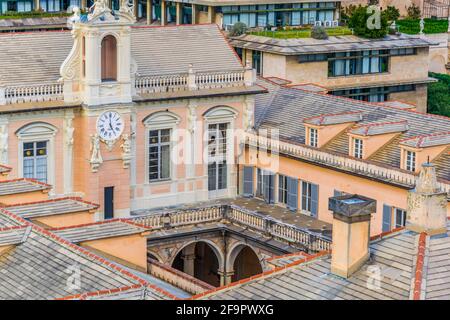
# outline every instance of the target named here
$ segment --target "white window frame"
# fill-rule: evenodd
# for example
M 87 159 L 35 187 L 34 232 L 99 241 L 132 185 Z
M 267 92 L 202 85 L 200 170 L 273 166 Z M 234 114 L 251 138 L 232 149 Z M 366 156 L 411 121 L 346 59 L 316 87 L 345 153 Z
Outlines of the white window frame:
M 353 138 L 353 156 L 358 159 L 362 159 L 363 157 L 363 140 L 358 138 Z
M 312 214 L 311 210 L 312 206 L 311 207 L 312 199 L 312 192 L 309 191 L 312 189 L 312 183 L 305 181 L 301 180 L 300 183 L 301 183 L 300 201 L 301 202 L 300 205 L 301 212 L 307 215 L 311 215 Z M 304 203 L 303 199 L 304 187 L 305 183 L 306 185 L 306 203 Z M 304 209 L 303 208 L 304 204 L 306 208 L 310 207 L 310 210 Z
M 405 169 L 412 172 L 415 172 L 416 166 L 416 152 L 408 150 L 405 150 Z
M 406 210 L 394 207 L 393 208 L 393 227 L 395 228 L 404 227 L 406 224 L 407 213 Z M 404 221 L 400 221 L 400 222 L 398 225 L 397 217 L 397 212 L 401 212 L 403 217 L 402 220 Z M 404 212 L 404 216 L 403 214 Z
M 169 111 L 158 111 L 147 116 L 143 121 L 145 129 L 145 183 L 154 185 L 160 183 L 167 183 L 168 181 L 172 181 L 176 179 L 176 163 L 172 161 L 173 157 L 177 154 L 177 143 L 178 136 L 176 128 L 182 119 L 176 114 Z M 155 180 L 150 180 L 149 159 L 149 132 L 153 130 L 162 130 L 165 129 L 170 129 L 170 159 L 169 178 L 165 179 Z
M 309 128 L 309 145 L 312 147 L 318 147 L 318 130 L 315 128 Z
M 30 143 L 34 142 L 47 141 L 47 184 L 54 186 L 55 182 L 55 165 L 54 140 L 58 130 L 55 126 L 44 122 L 33 122 L 22 127 L 15 132 L 18 138 L 19 147 L 18 148 L 18 164 L 17 168 L 19 177 L 23 177 L 23 163 L 24 159 L 23 154 L 23 147 L 24 143 Z
M 287 180 L 288 177 L 286 175 L 278 174 L 277 181 L 276 189 L 277 191 L 277 198 L 275 199 L 276 203 L 277 203 L 283 206 L 287 206 L 288 187 L 287 186 L 288 181 Z M 280 183 L 280 179 L 284 180 L 283 181 L 284 188 L 281 187 Z M 280 190 L 283 194 L 281 197 L 283 201 L 280 201 Z
M 226 154 L 227 172 L 227 189 L 208 191 L 208 198 L 213 199 L 234 196 L 231 190 L 233 185 L 231 176 L 235 175 L 235 165 L 233 165 L 234 161 L 235 149 L 234 135 L 235 123 L 238 114 L 239 113 L 232 108 L 224 105 L 216 106 L 209 109 L 203 114 L 203 153 L 203 172 L 206 179 L 206 190 L 208 190 L 208 150 L 207 146 L 208 140 L 208 129 L 210 124 L 228 123 L 227 134 L 227 150 Z

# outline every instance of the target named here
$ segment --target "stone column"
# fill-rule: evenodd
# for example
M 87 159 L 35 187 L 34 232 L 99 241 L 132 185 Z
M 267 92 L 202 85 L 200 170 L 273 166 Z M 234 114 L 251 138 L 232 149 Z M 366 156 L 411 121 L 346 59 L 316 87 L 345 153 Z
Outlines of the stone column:
M 161 3 L 161 26 L 165 26 L 167 22 L 167 20 L 166 15 L 167 17 L 167 12 L 166 1 L 162 0 Z
M 139 1 L 137 0 L 133 0 L 134 14 L 137 20 L 138 16 L 138 9 Z
M 37 10 L 39 10 L 40 6 L 40 0 L 34 0 L 34 8 L 35 12 Z
M 81 4 L 81 9 L 84 10 L 87 8 L 87 0 L 81 0 L 80 6 Z
M 179 25 L 183 23 L 182 19 L 183 5 L 182 3 L 178 2 L 176 2 L 176 25 Z
M 74 115 L 72 109 L 66 113 L 64 121 L 64 143 L 63 147 L 64 177 L 64 194 L 71 194 L 73 191 L 73 155 L 74 133 L 74 124 L 73 126 Z
M 208 6 L 208 23 L 214 23 L 215 17 L 215 7 L 212 6 Z
M 182 257 L 183 263 L 183 272 L 192 276 L 194 276 L 195 255 L 194 253 L 189 253 L 191 254 L 183 254 Z
M 197 11 L 198 9 L 196 5 L 194 4 L 192 4 L 192 22 L 190 23 L 195 24 L 197 24 L 197 15 L 198 11 Z
M 147 0 L 146 12 L 147 18 L 147 25 L 150 25 L 152 22 L 152 0 Z
M 234 270 L 230 271 L 223 271 L 219 270 L 218 273 L 220 276 L 220 286 L 222 286 L 230 284 L 232 281 L 232 277 L 234 274 Z

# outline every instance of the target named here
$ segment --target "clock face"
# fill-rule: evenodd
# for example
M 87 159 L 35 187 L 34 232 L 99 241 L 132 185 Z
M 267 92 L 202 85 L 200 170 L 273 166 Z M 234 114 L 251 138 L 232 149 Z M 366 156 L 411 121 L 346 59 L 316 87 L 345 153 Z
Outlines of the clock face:
M 100 138 L 106 141 L 110 141 L 118 139 L 122 133 L 124 129 L 124 122 L 121 117 L 120 114 L 114 111 L 107 111 L 102 113 L 97 120 L 97 133 L 99 134 Z

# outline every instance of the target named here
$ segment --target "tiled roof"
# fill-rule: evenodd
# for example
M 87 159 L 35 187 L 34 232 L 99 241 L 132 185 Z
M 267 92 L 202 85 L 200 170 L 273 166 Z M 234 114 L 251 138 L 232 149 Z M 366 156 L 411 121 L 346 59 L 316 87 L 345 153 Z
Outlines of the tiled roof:
M 243 68 L 239 59 L 215 24 L 207 25 L 190 25 L 159 27 L 153 27 L 145 26 L 132 28 L 131 39 L 131 54 L 138 66 L 137 71 L 140 76 L 184 73 L 188 71 L 189 64 L 193 64 L 196 72 L 238 70 Z M 2 67 L 2 76 L 0 82 L 10 85 L 19 85 L 52 82 L 57 81 L 60 77 L 60 66 L 68 55 L 73 45 L 73 39 L 70 31 L 45 31 L 47 32 L 11 33 L 0 34 L 0 63 Z
M 232 46 L 242 48 L 267 52 L 276 53 L 284 55 L 291 55 L 334 52 L 367 50 L 382 49 L 428 47 L 436 43 L 423 39 L 417 36 L 411 36 L 403 34 L 399 36 L 389 35 L 382 39 L 367 39 L 351 35 L 343 36 L 331 36 L 324 40 L 319 40 L 311 38 L 280 39 L 274 38 L 245 34 L 240 36 L 231 38 L 230 42 Z
M 0 29 L 12 29 L 16 30 L 25 29 L 33 29 L 45 27 L 67 27 L 67 17 L 32 17 L 34 18 L 10 19 L 0 19 Z
M 43 190 L 47 190 L 52 189 L 50 185 L 40 182 L 36 180 L 24 178 L 19 179 L 0 181 L 0 196 L 5 195 L 17 194 L 36 191 Z
M 10 242 L 15 242 L 15 248 L 0 255 L 0 299 L 26 299 L 30 300 L 53 299 L 71 297 L 75 299 L 85 296 L 95 296 L 120 292 L 126 288 L 146 286 L 146 296 L 150 299 L 175 299 L 174 295 L 145 280 L 117 264 L 101 257 L 64 239 L 52 232 L 28 222 L 4 209 L 0 209 L 0 216 L 12 219 L 22 223 L 26 228 L 17 226 L 13 229 L 29 232 L 27 236 L 23 235 L 21 241 L 10 237 Z M 71 280 L 70 276 L 76 274 L 78 269 L 80 273 L 80 283 Z M 0 230 L 0 244 L 2 235 Z
M 139 225 L 125 219 L 115 219 L 113 220 L 109 220 L 88 224 L 52 229 L 53 232 L 70 241 L 76 243 L 93 240 L 129 235 L 142 233 L 150 229 Z
M 12 204 L 13 205 L 4 206 L 7 210 L 24 218 L 31 218 L 55 215 L 63 214 L 80 212 L 85 211 L 91 211 L 97 209 L 99 205 L 85 201 L 80 198 L 75 198 L 66 197 L 62 198 L 52 199 L 47 200 L 28 203 Z
M 302 90 L 320 93 L 326 93 L 330 90 L 329 89 L 316 84 L 311 83 L 307 83 L 305 84 L 300 84 L 290 85 L 289 87 Z
M 403 300 L 410 299 L 416 272 L 417 250 L 416 245 L 419 239 L 419 235 L 410 231 L 402 230 L 373 241 L 370 245 L 370 260 L 359 270 L 353 274 L 350 278 L 346 279 L 333 275 L 330 271 L 331 255 L 326 252 L 276 268 L 275 269 L 199 295 L 193 298 L 210 299 L 237 299 L 241 300 L 256 299 L 313 299 L 340 300 L 377 299 L 388 299 Z M 379 273 L 381 277 L 379 284 L 371 281 L 373 273 Z
M 393 122 L 386 122 L 374 123 L 357 126 L 349 130 L 350 133 L 358 135 L 367 136 L 392 133 L 399 133 L 408 130 L 408 124 L 406 120 L 401 121 Z
M 284 254 L 286 255 L 277 256 L 270 258 L 266 260 L 268 264 L 277 267 L 285 266 L 297 261 L 304 260 L 308 257 L 310 256 L 310 255 L 304 252 L 296 252 L 298 253 Z
M 310 92 L 303 90 L 277 85 L 260 77 L 257 82 L 269 90 L 269 94 L 256 95 L 255 116 L 255 125 L 257 129 L 279 129 L 279 136 L 283 140 L 299 144 L 305 144 L 305 134 L 304 119 L 320 119 L 322 115 L 329 115 L 353 112 L 361 112 L 362 120 L 356 125 L 363 125 L 379 123 L 407 121 L 409 128 L 372 155 L 370 161 L 386 166 L 400 169 L 400 161 L 401 153 L 399 141 L 404 139 L 433 134 L 441 137 L 430 139 L 430 142 L 435 139 L 439 140 L 444 137 L 439 136 L 450 129 L 450 118 L 431 114 L 427 114 L 411 110 L 387 106 L 330 95 Z M 348 137 L 342 134 L 337 136 L 324 146 L 323 150 L 345 156 L 349 154 Z M 443 154 L 435 161 L 441 161 L 436 171 L 438 177 L 450 181 L 450 170 L 444 168 L 450 167 L 450 158 Z
M 412 104 L 401 101 L 386 101 L 382 102 L 378 102 L 379 105 L 382 105 L 390 107 L 395 107 L 401 109 L 412 109 L 416 108 L 416 106 Z
M 31 231 L 31 227 L 29 226 L 23 225 L 25 226 L 18 226 L 6 228 L 0 228 L 0 246 L 16 245 L 25 242 L 28 236 Z
M 419 148 L 435 146 L 444 145 L 450 144 L 450 131 L 448 132 L 443 132 L 437 133 L 418 136 L 401 140 L 400 143 L 407 146 Z
M 310 124 L 317 125 L 328 125 L 348 123 L 362 121 L 362 112 L 357 111 L 355 112 L 347 112 L 332 114 L 325 114 L 316 116 L 309 118 L 304 119 L 303 122 Z

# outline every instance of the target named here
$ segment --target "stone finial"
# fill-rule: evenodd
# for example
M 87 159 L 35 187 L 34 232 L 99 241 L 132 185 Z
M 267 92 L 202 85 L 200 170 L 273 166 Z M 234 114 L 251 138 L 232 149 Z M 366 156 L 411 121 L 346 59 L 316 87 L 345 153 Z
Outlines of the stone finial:
M 440 190 L 436 179 L 435 166 L 431 163 L 424 163 L 414 190 L 409 191 L 407 203 L 407 215 L 406 228 L 416 232 L 425 232 L 431 235 L 445 233 L 447 232 L 447 193 Z
M 439 191 L 439 188 L 437 184 L 437 180 L 436 175 L 435 168 L 434 164 L 430 163 L 424 163 L 418 179 L 416 185 L 416 192 L 423 193 L 434 193 Z

